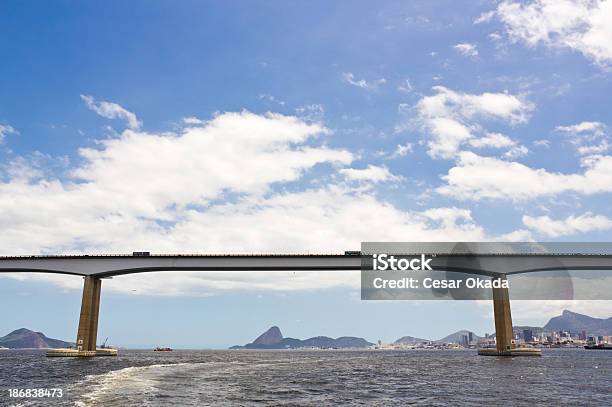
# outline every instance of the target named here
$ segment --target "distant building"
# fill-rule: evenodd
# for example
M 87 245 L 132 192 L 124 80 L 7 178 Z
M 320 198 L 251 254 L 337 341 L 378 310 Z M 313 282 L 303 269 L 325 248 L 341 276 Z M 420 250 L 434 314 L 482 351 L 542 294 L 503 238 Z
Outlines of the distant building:
M 526 329 L 527 330 L 523 330 L 523 337 L 525 342 L 533 342 L 533 334 L 532 330 Z

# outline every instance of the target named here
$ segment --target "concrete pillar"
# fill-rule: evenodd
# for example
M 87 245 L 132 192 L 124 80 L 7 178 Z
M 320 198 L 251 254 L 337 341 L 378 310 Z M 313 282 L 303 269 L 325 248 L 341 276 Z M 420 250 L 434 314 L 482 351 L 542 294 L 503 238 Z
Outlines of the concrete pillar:
M 76 343 L 77 350 L 88 351 L 96 351 L 96 346 L 99 310 L 101 285 L 101 280 L 95 277 L 87 276 L 84 279 L 84 284 L 81 308 L 79 324 Z
M 511 350 L 512 346 L 513 333 L 509 293 L 508 288 L 493 288 L 493 296 L 494 314 L 496 334 L 496 343 L 497 351 L 501 353 L 508 352 Z

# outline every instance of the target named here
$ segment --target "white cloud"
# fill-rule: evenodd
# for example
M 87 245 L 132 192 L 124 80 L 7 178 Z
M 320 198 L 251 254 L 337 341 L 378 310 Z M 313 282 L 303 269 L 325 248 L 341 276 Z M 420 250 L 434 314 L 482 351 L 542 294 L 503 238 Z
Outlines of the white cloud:
M 285 105 L 285 102 L 279 99 L 272 95 L 268 94 L 259 94 L 258 97 L 259 100 L 264 100 L 271 103 L 277 104 L 283 106 Z
M 504 93 L 496 93 L 468 94 L 454 91 L 441 86 L 433 87 L 435 94 L 423 97 L 416 105 L 418 121 L 427 132 L 429 136 L 426 142 L 429 156 L 436 158 L 454 158 L 460 150 L 461 146 L 467 143 L 484 146 L 491 143 L 493 137 L 499 141 L 500 136 L 492 136 L 481 127 L 477 120 L 499 120 L 512 124 L 527 122 L 530 112 L 534 109 L 532 104 L 515 95 Z M 484 133 L 484 140 L 480 140 L 480 133 Z
M 540 234 L 550 237 L 557 237 L 595 231 L 599 231 L 612 229 L 612 219 L 602 215 L 596 215 L 589 212 L 578 216 L 573 215 L 563 219 L 555 220 L 547 216 L 534 217 L 525 215 L 522 219 L 524 225 Z
M 521 157 L 526 156 L 529 152 L 528 148 L 522 145 L 518 145 L 511 148 L 503 154 L 503 157 L 507 159 L 515 159 Z
M 532 199 L 540 197 L 557 195 L 563 193 L 577 193 L 587 195 L 606 192 L 612 192 L 612 156 L 595 156 L 581 161 L 586 170 L 582 173 L 573 173 L 567 174 L 532 168 L 517 162 L 511 162 L 492 157 L 483 157 L 471 152 L 460 152 L 457 164 L 442 178 L 447 184 L 436 189 L 439 193 L 459 199 L 469 200 L 492 199 L 509 199 L 515 201 Z
M 275 184 L 295 181 L 314 165 L 326 163 L 345 165 L 352 163 L 352 154 L 344 150 L 306 145 L 327 130 L 323 127 L 304 123 L 293 117 L 270 114 L 263 116 L 243 112 L 221 114 L 200 127 L 189 127 L 178 135 L 139 133 L 127 129 L 117 138 L 101 140 L 98 149 L 80 149 L 84 164 L 69 170 L 73 179 L 59 180 L 32 170 L 22 163 L 18 174 L 9 174 L 10 181 L 0 183 L 0 223 L 4 231 L 6 253 L 40 252 L 48 248 L 74 247 L 78 243 L 95 247 L 106 238 L 114 240 L 110 233 L 132 235 L 131 229 L 160 232 L 157 221 L 177 221 L 194 206 L 207 206 L 211 200 L 223 198 L 225 194 L 254 195 L 265 193 Z M 18 225 L 31 223 L 35 229 L 28 232 L 37 236 L 29 241 L 20 238 L 28 233 Z M 88 230 L 95 231 L 91 241 L 80 233 L 90 236 Z
M 605 153 L 609 151 L 612 146 L 610 144 L 607 140 L 601 140 L 598 144 L 594 145 L 586 145 L 577 147 L 577 152 L 581 155 L 586 155 L 584 156 L 593 155 L 600 155 Z
M 205 121 L 193 116 L 189 116 L 191 117 L 184 117 L 182 120 L 184 124 L 191 125 L 201 125 L 205 123 Z
M 529 114 L 533 109 L 533 105 L 517 96 L 505 93 L 495 93 L 485 92 L 481 94 L 468 94 L 451 90 L 442 86 L 435 86 L 433 89 L 435 94 L 431 96 L 426 96 L 421 99 L 418 104 L 418 108 L 423 116 L 428 117 L 454 116 L 469 119 L 476 117 L 480 117 L 504 120 L 514 124 L 527 122 Z
M 497 241 L 520 242 L 529 242 L 534 240 L 531 233 L 529 230 L 521 229 L 518 230 L 512 231 L 508 233 L 500 235 L 496 240 Z
M 398 86 L 397 90 L 403 93 L 409 93 L 413 91 L 413 87 L 409 79 L 405 79 L 405 80 L 401 82 Z
M 453 48 L 463 56 L 472 57 L 477 57 L 479 54 L 478 50 L 476 45 L 471 43 L 459 43 L 453 46 Z
M 310 122 L 322 122 L 324 118 L 325 114 L 325 107 L 321 104 L 316 104 L 312 103 L 314 104 L 309 104 L 301 106 L 295 109 L 297 115 L 303 120 Z
M 386 79 L 384 78 L 376 79 L 378 80 L 367 81 L 364 79 L 357 80 L 353 73 L 347 72 L 342 73 L 342 78 L 343 82 L 347 83 L 354 86 L 367 90 L 375 90 L 380 86 L 386 84 Z
M 589 133 L 602 134 L 605 128 L 604 124 L 600 122 L 586 121 L 574 125 L 564 126 L 557 126 L 556 130 L 576 135 L 582 133 Z
M 490 21 L 496 14 L 495 10 L 490 11 L 484 12 L 479 15 L 479 17 L 474 20 L 474 24 L 478 24 Z
M 503 158 L 512 159 L 524 156 L 528 154 L 528 149 L 524 146 L 520 145 L 515 141 L 500 133 L 487 133 L 486 135 L 478 139 L 473 139 L 469 141 L 470 145 L 476 148 L 495 148 L 500 149 L 505 148 L 509 149 L 503 154 Z
M 499 41 L 503 38 L 502 37 L 499 33 L 495 32 L 489 34 L 489 38 L 494 41 Z
M 529 47 L 540 45 L 556 48 L 569 48 L 580 52 L 595 63 L 606 66 L 612 62 L 612 18 L 612 2 L 599 0 L 536 0 L 525 3 L 506 1 L 500 3 L 496 11 L 497 16 L 505 26 L 508 35 L 512 41 L 525 43 Z
M 100 102 L 96 102 L 92 96 L 86 95 L 79 95 L 89 109 L 101 116 L 110 119 L 119 119 L 124 120 L 130 129 L 136 130 L 140 128 L 142 124 L 138 119 L 135 114 L 127 110 L 118 104 L 104 101 Z
M 427 143 L 429 155 L 433 157 L 452 158 L 458 153 L 460 145 L 474 137 L 471 129 L 457 120 L 451 118 L 441 117 L 436 117 L 428 120 L 429 131 L 432 137 Z
M 389 158 L 393 159 L 396 158 L 403 157 L 407 155 L 413 151 L 413 147 L 412 143 L 407 143 L 405 144 L 399 144 L 397 145 L 395 150 L 391 155 Z
M 18 134 L 18 132 L 12 127 L 13 126 L 0 124 L 0 144 L 4 142 L 5 137 L 10 134 Z
M 537 147 L 549 148 L 550 146 L 550 140 L 542 139 L 537 139 L 539 140 L 534 140 L 533 145 Z
M 603 123 L 599 122 L 586 121 L 574 125 L 566 126 L 560 126 L 556 127 L 556 130 L 564 133 L 568 136 L 569 140 L 576 148 L 578 154 L 583 156 L 604 154 L 612 148 L 609 136 L 606 132 L 607 128 Z
M 513 140 L 506 136 L 500 133 L 489 133 L 484 136 L 478 139 L 474 139 L 470 141 L 470 145 L 477 148 L 485 148 L 489 147 L 496 148 L 501 148 L 512 147 L 518 144 Z
M 368 165 L 368 167 L 364 169 L 346 168 L 339 171 L 345 178 L 351 181 L 362 181 L 377 182 L 394 181 L 399 179 L 399 177 L 395 176 L 391 173 L 387 167 L 383 166 Z

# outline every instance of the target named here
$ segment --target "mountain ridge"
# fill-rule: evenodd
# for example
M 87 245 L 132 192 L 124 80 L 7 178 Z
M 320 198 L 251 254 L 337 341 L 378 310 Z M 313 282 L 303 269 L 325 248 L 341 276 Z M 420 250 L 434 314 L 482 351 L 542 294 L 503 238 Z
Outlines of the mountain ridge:
M 37 332 L 24 328 L 19 328 L 0 338 L 0 346 L 2 346 L 13 349 L 42 348 L 64 348 L 74 346 L 74 343 L 64 341 L 57 339 L 47 337 L 41 332 Z
M 236 345 L 229 348 L 232 349 L 291 349 L 308 347 L 321 348 L 365 348 L 374 344 L 369 342 L 363 338 L 347 336 L 335 338 L 324 336 L 317 336 L 302 340 L 288 337 L 283 337 L 280 330 L 277 326 L 273 326 L 257 337 L 253 342 L 243 345 Z
M 547 324 L 542 328 L 546 331 L 566 331 L 579 332 L 583 330 L 592 335 L 608 335 L 612 334 L 612 317 L 605 319 L 592 317 L 567 310 L 564 310 L 560 316 L 551 318 Z
M 561 315 L 550 318 L 548 322 L 542 327 L 532 326 L 513 326 L 514 332 L 520 332 L 527 329 L 532 330 L 534 334 L 538 334 L 542 332 L 563 331 L 569 331 L 574 333 L 578 333 L 584 330 L 590 335 L 612 335 L 612 317 L 608 318 L 597 318 L 567 310 L 564 310 Z M 412 344 L 426 342 L 442 343 L 461 342 L 461 336 L 469 334 L 469 330 L 460 330 L 437 340 L 433 340 L 411 337 L 413 336 L 405 336 L 400 338 L 393 343 L 397 344 Z M 477 341 L 482 338 L 472 332 L 473 339 Z

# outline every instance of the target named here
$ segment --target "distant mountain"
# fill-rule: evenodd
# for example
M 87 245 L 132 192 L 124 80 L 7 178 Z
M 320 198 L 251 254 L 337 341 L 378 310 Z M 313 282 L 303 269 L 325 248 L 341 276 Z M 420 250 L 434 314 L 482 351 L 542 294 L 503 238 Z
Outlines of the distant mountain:
M 61 340 L 49 338 L 40 332 L 35 332 L 25 328 L 21 328 L 14 331 L 5 336 L 0 338 L 0 346 L 17 349 L 30 348 L 65 348 L 70 346 L 74 346 L 74 343 L 66 342 Z
M 544 331 L 562 331 L 580 332 L 584 330 L 591 335 L 612 335 L 612 317 L 607 319 L 595 318 L 585 315 L 569 311 L 570 310 L 564 310 L 561 316 L 551 318 L 548 323 L 544 326 Z
M 283 336 L 280 330 L 277 326 L 273 326 L 270 328 L 253 341 L 253 344 L 262 345 L 269 345 L 277 343 L 283 340 Z
M 305 347 L 330 348 L 365 348 L 374 345 L 362 338 L 354 337 L 340 337 L 336 339 L 324 336 L 318 336 L 303 340 L 292 338 L 284 338 L 279 328 L 274 325 L 252 342 L 243 346 L 234 346 L 229 349 L 291 349 Z
M 470 331 L 466 330 L 460 330 L 436 341 L 434 342 L 441 343 L 461 343 L 463 335 L 469 336 L 470 332 L 472 335 L 472 340 L 474 341 L 478 341 L 481 337 Z
M 401 338 L 400 338 L 393 343 L 396 344 L 404 344 L 408 345 L 419 344 L 425 342 L 429 342 L 431 341 L 425 339 L 413 337 L 411 336 L 405 336 Z

